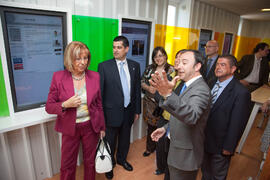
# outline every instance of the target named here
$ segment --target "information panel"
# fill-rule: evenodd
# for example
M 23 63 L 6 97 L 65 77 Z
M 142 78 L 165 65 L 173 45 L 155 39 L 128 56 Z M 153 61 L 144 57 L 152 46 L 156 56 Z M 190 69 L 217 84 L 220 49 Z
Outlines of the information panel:
M 221 54 L 229 54 L 231 49 L 232 40 L 233 38 L 233 34 L 231 33 L 225 33 L 225 35 L 223 47 L 223 53 Z
M 8 43 L 6 42 L 7 55 L 8 59 L 9 70 L 12 86 L 12 92 L 15 111 L 18 111 L 32 108 L 42 106 L 46 101 L 53 73 L 53 72 L 64 69 L 63 61 L 64 41 L 65 43 L 63 32 L 63 16 L 57 16 L 33 14 L 10 12 L 4 12 L 6 36 Z
M 133 60 L 138 62 L 140 65 L 141 74 L 144 72 L 145 68 L 148 63 L 149 51 L 150 44 L 151 28 L 151 22 L 133 20 L 127 19 L 123 19 L 122 24 L 122 35 L 126 36 L 128 38 L 129 42 L 129 50 L 127 56 L 127 58 L 129 58 Z

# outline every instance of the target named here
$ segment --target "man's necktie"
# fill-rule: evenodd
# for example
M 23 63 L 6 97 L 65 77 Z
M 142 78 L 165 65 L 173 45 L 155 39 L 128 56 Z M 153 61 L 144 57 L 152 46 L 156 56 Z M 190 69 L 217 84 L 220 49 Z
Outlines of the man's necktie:
M 214 87 L 212 93 L 212 106 L 214 104 L 217 98 L 217 95 L 220 87 L 221 87 L 219 83 L 220 82 L 217 82 Z
M 126 74 L 124 70 L 124 66 L 125 62 L 120 62 L 120 75 L 121 83 L 124 95 L 124 107 L 127 107 L 130 102 L 130 95 L 129 91 L 128 82 Z
M 179 95 L 183 93 L 183 92 L 187 87 L 185 83 L 184 84 L 181 90 Z
M 207 62 L 207 66 L 206 75 L 207 76 L 211 68 L 212 63 L 213 59 L 209 58 Z

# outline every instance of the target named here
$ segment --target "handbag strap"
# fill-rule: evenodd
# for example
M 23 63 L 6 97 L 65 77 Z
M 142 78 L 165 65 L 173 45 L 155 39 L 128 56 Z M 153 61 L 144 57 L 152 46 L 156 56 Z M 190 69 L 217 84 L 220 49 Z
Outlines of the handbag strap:
M 100 138 L 96 148 L 96 155 L 98 153 L 101 142 L 101 140 Z
M 111 150 L 109 146 L 108 148 L 109 144 L 106 138 L 105 137 L 103 138 L 102 139 L 104 143 L 104 145 L 109 154 L 111 155 Z
M 96 155 L 99 150 L 103 156 L 104 151 L 104 147 L 105 147 L 110 156 L 111 156 L 111 152 L 108 141 L 107 140 L 104 136 L 101 140 L 100 138 L 96 149 Z M 104 146 L 103 148 L 102 149 L 102 153 L 100 150 L 100 146 L 103 142 Z

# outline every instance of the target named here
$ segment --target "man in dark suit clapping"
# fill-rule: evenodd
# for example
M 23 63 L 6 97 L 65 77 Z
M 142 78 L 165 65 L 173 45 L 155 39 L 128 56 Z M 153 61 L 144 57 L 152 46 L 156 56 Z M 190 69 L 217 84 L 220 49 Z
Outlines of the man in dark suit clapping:
M 113 52 L 114 58 L 104 62 L 100 63 L 98 67 L 98 71 L 100 74 L 100 79 L 101 93 L 106 125 L 106 137 L 110 145 L 112 153 L 112 157 L 113 165 L 118 164 L 122 166 L 128 171 L 132 171 L 133 169 L 132 165 L 126 160 L 129 149 L 130 141 L 130 135 L 131 127 L 134 121 L 138 119 L 141 112 L 141 94 L 140 71 L 140 66 L 137 62 L 130 60 L 126 58 L 129 48 L 129 43 L 127 38 L 123 36 L 117 36 L 113 41 Z M 113 179 L 113 171 L 105 174 L 108 179 Z M 116 147 L 116 138 L 118 143 L 116 157 L 116 161 L 114 157 Z
M 236 64 L 237 62 L 235 57 L 231 55 L 224 55 L 219 57 L 216 64 L 215 73 L 218 79 L 211 92 L 212 94 L 212 107 L 207 121 L 207 125 L 205 131 L 205 150 L 202 168 L 202 180 L 225 180 L 229 166 L 231 157 L 233 155 L 247 123 L 251 109 L 250 105 L 251 97 L 249 92 L 233 75 L 236 69 Z

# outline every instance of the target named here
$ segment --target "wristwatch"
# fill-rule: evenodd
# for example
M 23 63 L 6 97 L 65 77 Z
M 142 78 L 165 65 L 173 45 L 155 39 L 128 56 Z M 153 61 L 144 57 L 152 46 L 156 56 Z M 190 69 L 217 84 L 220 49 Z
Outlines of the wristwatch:
M 171 97 L 172 93 L 170 93 L 165 96 L 163 96 L 163 99 L 166 100 L 170 95 Z

